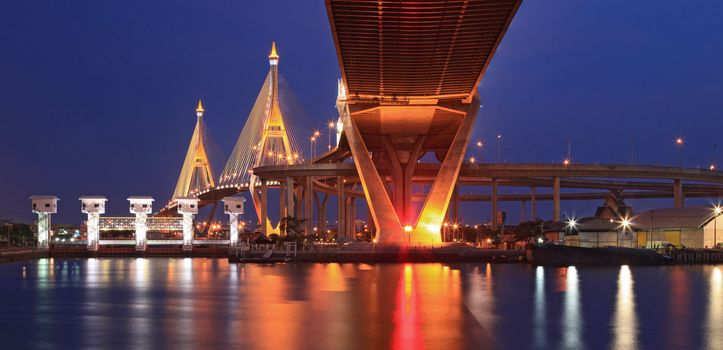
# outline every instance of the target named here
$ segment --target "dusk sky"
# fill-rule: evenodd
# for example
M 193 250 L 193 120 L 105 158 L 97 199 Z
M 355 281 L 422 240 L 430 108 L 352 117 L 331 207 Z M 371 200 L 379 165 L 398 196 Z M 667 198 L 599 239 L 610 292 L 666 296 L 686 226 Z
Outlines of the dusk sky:
M 176 183 L 194 125 L 196 100 L 202 98 L 206 112 L 206 121 L 222 152 L 230 153 L 268 71 L 267 55 L 272 41 L 277 41 L 281 71 L 315 125 L 308 126 L 323 129 L 326 121 L 337 117 L 334 106 L 339 67 L 323 1 L 143 1 L 7 1 L 0 12 L 0 153 L 4 159 L 0 168 L 0 218 L 31 221 L 29 195 L 50 193 L 62 198 L 56 222 L 80 223 L 79 195 L 106 195 L 109 214 L 126 215 L 128 195 L 149 195 L 156 198 L 156 209 L 168 200 Z M 527 0 L 520 8 L 480 85 L 483 107 L 477 121 L 474 138 L 488 141 L 481 161 L 497 160 L 495 134 L 502 134 L 506 162 L 561 162 L 570 137 L 574 163 L 630 163 L 632 139 L 636 163 L 678 166 L 678 155 L 673 141 L 678 135 L 684 138 L 683 162 L 685 167 L 707 167 L 713 160 L 713 144 L 719 144 L 718 164 L 723 160 L 723 2 L 715 0 L 694 1 L 555 1 Z M 563 211 L 576 211 L 575 203 L 563 203 Z

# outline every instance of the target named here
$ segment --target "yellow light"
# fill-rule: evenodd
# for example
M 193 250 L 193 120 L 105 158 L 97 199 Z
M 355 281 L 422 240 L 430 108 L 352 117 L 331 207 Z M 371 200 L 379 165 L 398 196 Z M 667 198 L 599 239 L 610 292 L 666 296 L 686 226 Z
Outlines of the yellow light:
M 317 130 L 315 130 L 313 136 L 317 137 L 320 136 L 320 132 Z
M 279 57 L 276 50 L 275 42 L 272 42 L 272 46 L 270 56 L 269 54 L 269 59 L 278 59 Z
M 709 167 L 710 172 L 711 171 L 715 171 L 716 169 L 716 168 L 715 164 L 711 164 Z
M 404 231 L 408 233 L 413 231 L 411 230 L 413 229 L 411 225 L 407 225 L 405 226 L 404 227 Z
M 334 122 L 332 121 L 331 120 L 328 124 L 329 129 L 330 128 L 334 128 L 335 126 Z
M 470 163 L 475 163 L 475 157 L 471 157 L 470 159 Z
M 683 145 L 684 141 L 682 137 L 680 137 L 676 138 L 676 141 L 675 141 L 677 145 Z
M 453 229 L 458 229 L 459 225 L 455 223 L 455 224 L 452 225 Z
M 481 140 L 478 140 L 476 145 L 478 146 L 476 147 L 481 147 L 479 148 L 483 147 L 483 144 Z
M 719 206 L 721 205 L 716 205 L 714 208 L 714 213 L 717 217 L 717 215 L 721 215 L 722 212 L 723 214 L 723 207 Z
M 570 165 L 571 161 L 568 159 L 564 159 L 563 161 L 563 165 L 566 166 Z

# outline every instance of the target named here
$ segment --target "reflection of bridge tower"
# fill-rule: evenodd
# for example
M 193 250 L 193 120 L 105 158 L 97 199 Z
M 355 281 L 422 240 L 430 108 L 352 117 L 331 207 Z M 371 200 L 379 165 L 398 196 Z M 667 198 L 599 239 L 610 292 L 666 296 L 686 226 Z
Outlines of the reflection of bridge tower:
M 203 119 L 204 110 L 200 99 L 196 110 L 197 122 L 194 131 L 173 196 L 173 200 L 183 197 L 192 196 L 200 192 L 209 190 L 215 186 L 206 147 L 206 128 Z
M 219 189 L 235 187 L 241 190 L 249 188 L 258 218 L 265 217 L 262 213 L 262 207 L 265 207 L 267 185 L 274 184 L 261 183 L 251 170 L 255 167 L 267 165 L 290 165 L 301 161 L 298 143 L 287 128 L 279 98 L 279 81 L 278 66 L 279 58 L 274 42 L 269 57 L 270 70 L 231 155 L 219 179 Z M 269 219 L 262 227 L 262 231 L 268 233 L 278 231 L 272 227 Z

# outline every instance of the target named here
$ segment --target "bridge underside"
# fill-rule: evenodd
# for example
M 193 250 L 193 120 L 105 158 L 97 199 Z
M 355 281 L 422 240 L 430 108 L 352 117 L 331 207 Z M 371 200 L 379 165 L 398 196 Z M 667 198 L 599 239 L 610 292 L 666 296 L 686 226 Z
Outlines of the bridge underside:
M 418 2 L 354 0 L 326 0 L 327 10 L 337 50 L 342 76 L 337 104 L 343 127 L 341 143 L 349 147 L 377 232 L 376 241 L 396 243 L 437 243 L 442 241 L 441 229 L 479 108 L 477 87 L 519 5 L 519 0 L 476 1 L 460 0 Z M 428 152 L 434 153 L 440 164 L 436 178 L 427 192 L 426 200 L 418 212 L 412 206 L 412 177 L 418 161 Z M 380 176 L 380 171 L 391 173 L 391 182 Z

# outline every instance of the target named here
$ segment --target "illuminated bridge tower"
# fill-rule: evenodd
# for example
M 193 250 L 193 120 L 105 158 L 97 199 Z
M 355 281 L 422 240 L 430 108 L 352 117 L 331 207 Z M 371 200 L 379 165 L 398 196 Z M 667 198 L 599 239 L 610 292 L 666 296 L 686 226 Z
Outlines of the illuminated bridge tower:
M 199 193 L 207 191 L 214 188 L 214 183 L 211 165 L 207 154 L 206 135 L 206 126 L 203 118 L 204 110 L 200 99 L 196 111 L 197 121 L 181 171 L 176 187 L 173 194 L 172 200 L 195 195 Z
M 249 189 L 255 209 L 263 233 L 267 234 L 278 231 L 278 226 L 273 226 L 264 211 L 266 207 L 267 188 L 278 183 L 262 183 L 259 178 L 252 173 L 252 168 L 268 165 L 292 165 L 302 161 L 298 139 L 295 133 L 290 131 L 282 110 L 281 100 L 279 94 L 279 74 L 278 69 L 279 57 L 277 53 L 275 44 L 273 42 L 269 59 L 270 69 L 262 88 L 219 180 L 219 189 L 235 187 L 241 190 Z
M 485 1 L 453 0 L 444 3 L 364 0 L 325 0 L 342 75 L 339 87 L 337 105 L 343 127 L 340 146 L 348 143 L 377 232 L 377 241 L 392 243 L 437 243 L 442 241 L 440 229 L 446 214 L 480 105 L 477 87 L 492 57 L 519 6 L 520 0 L 493 0 Z M 412 200 L 415 189 L 427 198 L 417 207 Z M 427 173 L 425 182 L 413 183 L 415 172 L 421 170 Z M 436 162 L 420 163 L 435 158 Z

